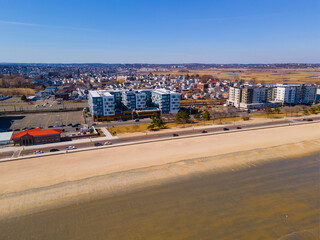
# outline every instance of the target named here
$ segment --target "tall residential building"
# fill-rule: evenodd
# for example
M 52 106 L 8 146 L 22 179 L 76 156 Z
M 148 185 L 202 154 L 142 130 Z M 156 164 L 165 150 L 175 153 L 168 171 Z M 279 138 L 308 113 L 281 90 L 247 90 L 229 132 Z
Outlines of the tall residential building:
M 316 100 L 316 92 L 317 88 L 315 85 L 295 84 L 277 84 L 275 85 L 267 85 L 264 87 L 258 86 L 254 86 L 230 87 L 229 95 L 228 104 L 239 108 L 251 109 L 252 108 L 264 108 L 268 105 L 272 107 L 278 106 L 284 104 L 304 104 L 312 102 Z
M 97 91 L 89 91 L 88 99 L 88 103 L 90 111 L 92 116 L 110 116 L 115 115 L 115 105 L 114 96 L 107 91 L 105 90 L 101 90 Z
M 177 113 L 180 109 L 180 98 L 179 94 L 168 90 L 162 89 L 158 89 L 151 92 L 151 98 L 154 105 L 160 109 L 162 113 Z
M 94 119 L 104 120 L 130 119 L 157 116 L 161 113 L 177 113 L 180 109 L 180 94 L 174 92 L 162 89 L 158 89 L 156 90 L 133 90 L 111 91 L 102 90 L 94 91 L 89 91 L 89 95 L 88 100 L 90 112 Z
M 131 91 L 124 91 L 122 94 L 122 101 L 123 105 L 127 107 L 130 110 L 141 110 L 146 108 L 146 94 L 145 92 L 137 91 L 129 90 Z
M 316 100 L 316 94 L 317 88 L 315 85 L 295 84 L 278 84 L 277 83 L 276 88 L 275 100 L 287 104 L 305 104 L 310 103 Z

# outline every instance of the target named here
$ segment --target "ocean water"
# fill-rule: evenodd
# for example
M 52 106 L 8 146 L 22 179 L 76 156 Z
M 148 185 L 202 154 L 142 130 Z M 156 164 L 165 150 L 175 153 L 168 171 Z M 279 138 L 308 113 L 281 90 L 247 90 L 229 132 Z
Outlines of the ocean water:
M 320 154 L 302 158 L 288 159 L 256 166 L 251 168 L 234 171 L 196 175 L 186 179 L 177 180 L 168 184 L 114 197 L 105 198 L 66 207 L 41 212 L 0 222 L 0 239 L 47 239 L 176 239 L 280 239 L 284 240 L 299 239 L 319 239 L 320 211 Z

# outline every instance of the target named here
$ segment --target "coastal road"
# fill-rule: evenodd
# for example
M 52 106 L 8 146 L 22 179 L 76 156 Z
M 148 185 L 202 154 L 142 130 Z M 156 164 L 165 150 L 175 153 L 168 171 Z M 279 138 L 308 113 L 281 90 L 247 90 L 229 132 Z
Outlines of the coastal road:
M 126 137 L 119 137 L 118 139 L 108 140 L 112 145 L 116 145 L 122 143 L 137 142 L 147 140 L 154 140 L 166 138 L 171 137 L 173 140 L 175 137 L 190 136 L 198 134 L 205 134 L 224 133 L 235 131 L 242 131 L 250 128 L 256 128 L 278 126 L 291 124 L 300 122 L 301 123 L 312 123 L 312 121 L 303 120 L 300 118 L 295 118 L 297 119 L 276 120 L 272 122 L 263 123 L 243 124 L 245 123 L 238 124 L 234 124 L 226 125 L 219 127 L 214 126 L 214 127 L 210 126 L 199 129 L 178 130 L 175 132 L 161 132 L 154 134 L 148 134 L 140 136 Z M 78 149 L 85 148 L 94 147 L 94 143 L 98 143 L 105 144 L 106 140 L 102 141 L 102 140 L 92 138 L 91 142 L 75 143 L 68 141 L 63 145 L 52 147 L 47 147 L 44 145 L 39 145 L 39 148 L 35 149 L 26 149 L 19 151 L 19 155 L 22 156 L 33 155 L 36 150 L 40 150 L 46 153 L 50 152 L 50 149 L 57 149 L 61 152 L 66 152 L 66 146 L 74 146 Z M 0 148 L 0 159 L 8 158 L 12 158 L 16 157 L 18 151 L 12 152 L 1 152 Z M 313 121 L 320 120 L 320 117 L 312 117 Z M 177 134 L 179 136 L 173 136 L 173 134 Z M 67 152 L 71 152 L 74 150 L 70 150 Z

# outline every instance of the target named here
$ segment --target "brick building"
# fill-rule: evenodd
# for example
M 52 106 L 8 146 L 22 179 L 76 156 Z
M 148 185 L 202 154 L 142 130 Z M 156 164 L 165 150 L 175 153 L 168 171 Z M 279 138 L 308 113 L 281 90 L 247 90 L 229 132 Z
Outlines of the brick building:
M 15 146 L 17 144 L 21 146 L 23 145 L 27 145 L 42 144 L 47 143 L 60 142 L 61 138 L 61 131 L 60 129 L 42 130 L 40 128 L 36 128 L 34 129 L 28 130 L 17 133 L 15 133 L 12 137 Z

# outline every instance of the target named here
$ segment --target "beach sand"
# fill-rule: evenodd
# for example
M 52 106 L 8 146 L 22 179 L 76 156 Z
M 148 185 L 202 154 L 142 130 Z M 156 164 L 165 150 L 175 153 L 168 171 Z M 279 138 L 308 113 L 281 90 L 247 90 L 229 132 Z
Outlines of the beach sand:
M 0 219 L 35 213 L 40 211 L 70 204 L 128 192 L 147 187 L 157 186 L 179 178 L 210 171 L 236 171 L 237 169 L 255 167 L 257 164 L 272 160 L 292 158 L 320 152 L 320 123 L 298 125 L 250 131 L 230 132 L 224 134 L 172 140 L 80 152 L 20 160 L 21 161 L 5 162 L 0 164 Z

